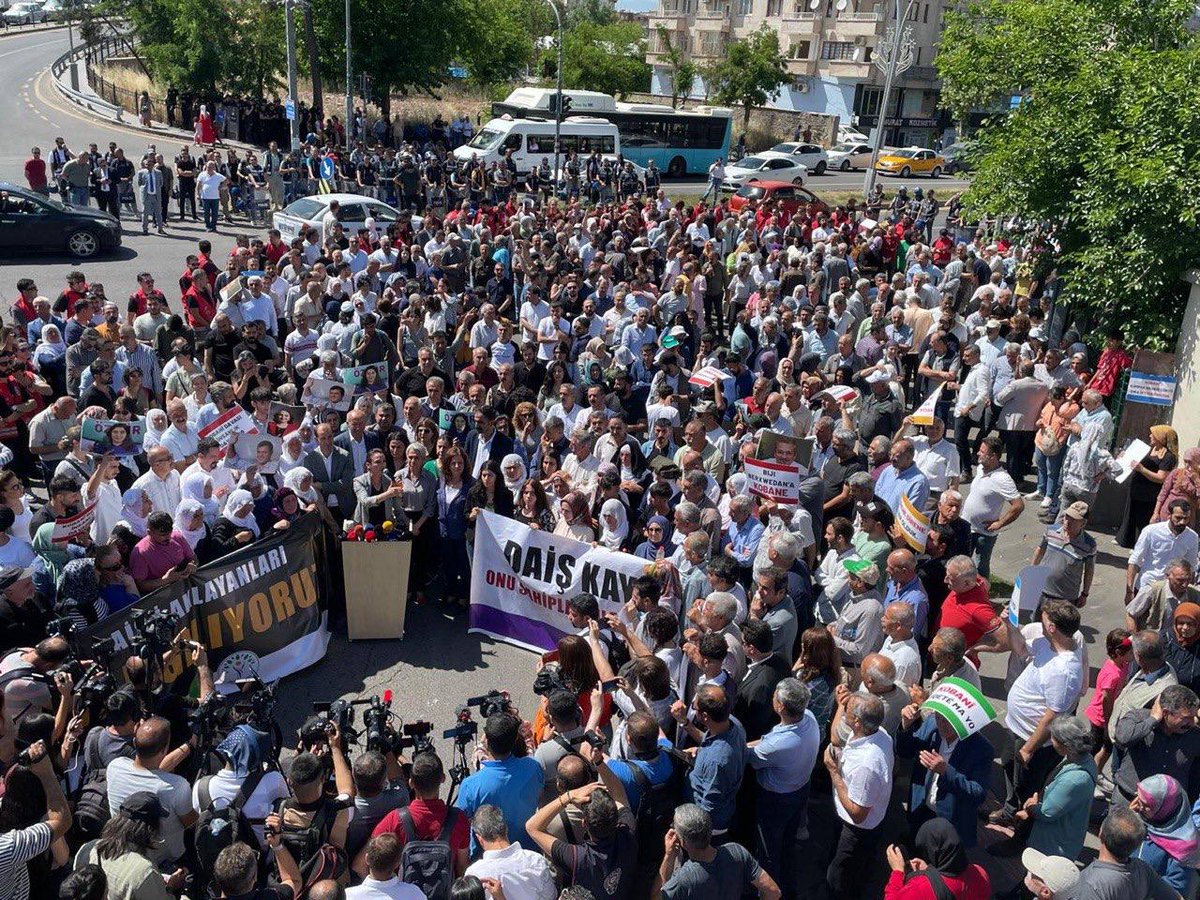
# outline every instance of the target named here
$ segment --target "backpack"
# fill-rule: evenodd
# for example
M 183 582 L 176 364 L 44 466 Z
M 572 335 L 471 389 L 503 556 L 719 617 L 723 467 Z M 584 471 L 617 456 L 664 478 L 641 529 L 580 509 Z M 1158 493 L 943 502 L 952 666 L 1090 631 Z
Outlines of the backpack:
M 409 808 L 401 810 L 400 821 L 404 830 L 405 840 L 401 857 L 400 876 L 403 881 L 420 888 L 428 900 L 449 900 L 451 883 L 454 877 L 453 850 L 450 843 L 451 835 L 461 813 L 456 807 L 448 806 L 441 830 L 436 840 L 422 840 L 418 837 Z
M 670 776 L 660 784 L 651 784 L 649 777 L 642 766 L 631 760 L 629 764 L 635 782 L 641 791 L 638 807 L 635 813 L 639 865 L 658 865 L 663 857 L 665 835 L 672 825 L 675 808 L 683 801 L 683 770 L 668 751 L 660 747 L 660 753 L 667 753 L 672 762 L 672 770 Z
M 295 900 L 303 900 L 310 888 L 319 881 L 327 879 L 337 880 L 348 868 L 348 859 L 344 850 L 328 843 L 329 830 L 332 826 L 330 813 L 332 808 L 334 816 L 341 807 L 323 797 L 309 824 L 303 827 L 285 826 L 281 839 L 297 863 L 304 880 Z M 279 812 L 289 808 L 299 808 L 294 800 L 284 800 L 278 805 Z
M 81 787 L 74 808 L 74 819 L 75 827 L 80 836 L 87 840 L 97 839 L 110 818 L 106 769 L 100 762 L 96 749 L 90 759 L 85 752 L 84 763 L 89 773 L 87 779 Z
M 194 834 L 194 847 L 200 875 L 206 876 L 213 872 L 218 855 L 222 850 L 236 842 L 245 843 L 252 847 L 257 847 L 258 843 L 250 821 L 243 813 L 243 808 L 266 773 L 261 769 L 249 774 L 234 797 L 226 807 L 216 808 L 211 795 L 211 781 L 213 776 L 207 776 L 196 782 L 200 811 Z

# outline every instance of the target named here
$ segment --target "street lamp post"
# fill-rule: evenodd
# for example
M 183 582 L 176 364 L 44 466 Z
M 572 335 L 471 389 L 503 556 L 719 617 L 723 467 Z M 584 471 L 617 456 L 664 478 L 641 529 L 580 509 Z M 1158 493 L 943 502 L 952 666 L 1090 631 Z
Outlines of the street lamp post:
M 284 0 L 285 14 L 288 90 L 291 112 L 289 124 L 291 150 L 298 150 L 301 141 L 298 108 L 297 67 L 295 21 L 294 11 L 297 0 Z
M 902 9 L 901 0 L 893 0 L 896 18 L 872 59 L 872 64 L 884 73 L 884 84 L 875 134 L 872 143 L 871 159 L 865 175 L 864 194 L 869 198 L 876 182 L 876 166 L 882 147 L 891 94 L 896 77 L 911 68 L 915 61 L 915 44 L 909 19 L 915 4 L 915 0 L 905 0 Z
M 555 160 L 553 177 L 555 181 L 554 190 L 557 197 L 557 182 L 562 176 L 560 169 L 560 138 L 562 115 L 563 87 L 563 24 L 561 14 L 556 0 L 546 0 L 555 15 L 557 30 L 557 57 L 556 72 L 557 76 L 555 122 Z
M 345 0 L 345 32 L 346 54 L 345 87 L 346 119 L 345 123 L 346 145 L 347 152 L 349 152 L 353 130 L 354 120 L 353 89 L 351 49 L 351 0 Z

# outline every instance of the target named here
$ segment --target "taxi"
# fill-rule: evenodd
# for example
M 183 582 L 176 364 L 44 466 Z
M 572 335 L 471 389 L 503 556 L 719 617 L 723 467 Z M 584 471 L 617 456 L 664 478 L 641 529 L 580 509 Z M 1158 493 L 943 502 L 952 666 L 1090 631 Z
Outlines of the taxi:
M 876 171 L 880 173 L 908 177 L 915 175 L 928 175 L 932 178 L 938 178 L 945 170 L 947 161 L 933 150 L 915 147 L 900 149 L 889 149 L 881 152 L 876 164 Z

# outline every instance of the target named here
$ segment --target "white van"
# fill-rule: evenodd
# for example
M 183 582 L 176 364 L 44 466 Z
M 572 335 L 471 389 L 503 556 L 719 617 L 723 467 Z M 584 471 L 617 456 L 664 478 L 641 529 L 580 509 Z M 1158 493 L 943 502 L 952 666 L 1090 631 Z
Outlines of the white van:
M 524 174 L 541 163 L 545 158 L 553 168 L 555 124 L 553 120 L 517 119 L 507 115 L 491 120 L 478 131 L 470 142 L 455 149 L 455 159 L 467 161 L 474 157 L 489 165 L 502 160 L 510 148 L 519 174 Z M 573 150 L 584 156 L 596 151 L 610 156 L 620 153 L 620 139 L 617 126 L 604 119 L 582 116 L 569 116 L 562 121 L 560 130 L 561 152 L 563 156 Z

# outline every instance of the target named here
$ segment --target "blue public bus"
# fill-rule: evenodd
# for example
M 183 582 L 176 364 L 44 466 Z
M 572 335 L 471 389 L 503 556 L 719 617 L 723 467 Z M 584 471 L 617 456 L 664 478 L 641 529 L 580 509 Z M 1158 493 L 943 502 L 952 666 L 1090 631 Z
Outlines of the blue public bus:
M 671 177 L 705 173 L 718 156 L 728 160 L 732 131 L 732 110 L 719 107 L 700 107 L 689 110 L 674 110 L 668 105 L 621 102 L 606 94 L 588 91 L 563 91 L 564 99 L 570 98 L 566 116 L 580 115 L 606 119 L 618 127 L 622 156 L 643 167 L 653 158 L 658 167 Z M 526 87 L 513 90 L 504 101 L 493 103 L 493 115 L 497 117 L 507 114 L 515 118 L 534 119 L 553 119 L 557 95 L 554 89 Z

